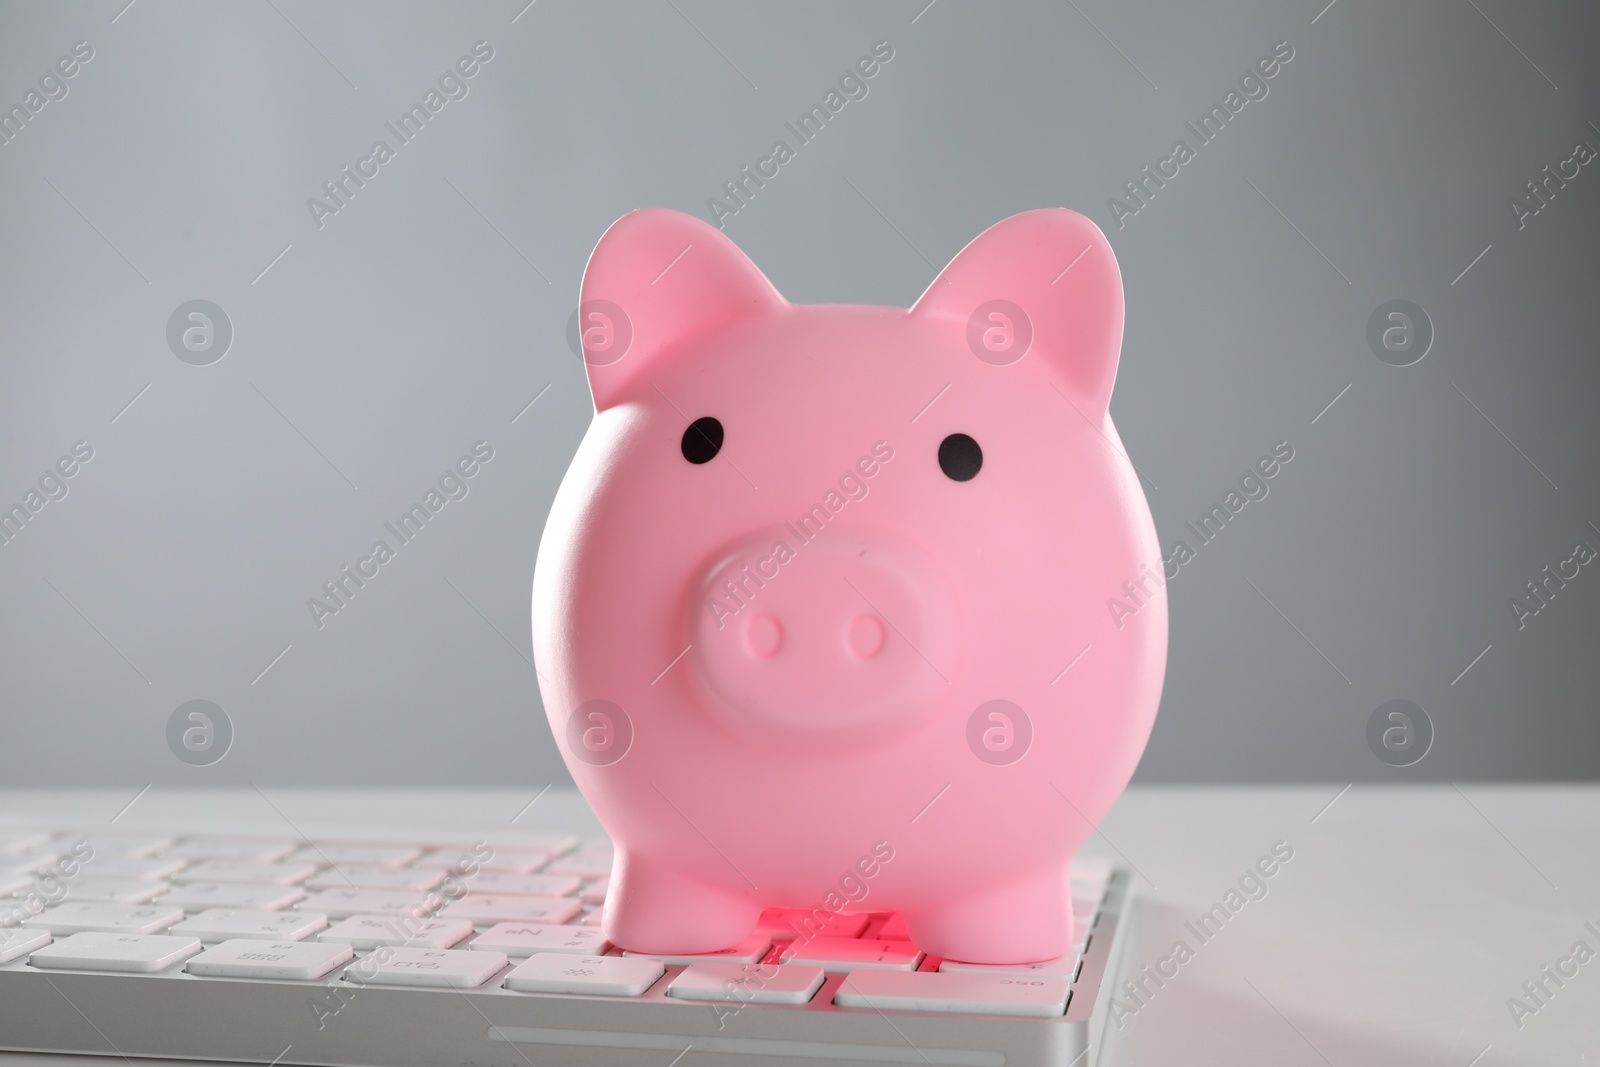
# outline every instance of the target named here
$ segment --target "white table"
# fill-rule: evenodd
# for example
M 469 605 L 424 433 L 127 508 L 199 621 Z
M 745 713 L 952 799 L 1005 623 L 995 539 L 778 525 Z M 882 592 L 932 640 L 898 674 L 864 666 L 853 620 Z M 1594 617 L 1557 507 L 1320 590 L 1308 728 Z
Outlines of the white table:
M 1141 874 L 1135 933 L 1124 978 L 1148 965 L 1173 975 L 1140 1003 L 1124 997 L 1129 1010 L 1106 1048 L 1115 1065 L 1310 1067 L 1404 1064 L 1487 1067 L 1510 1064 L 1600 1064 L 1600 956 L 1586 964 L 1518 1028 L 1506 1003 L 1583 940 L 1600 954 L 1600 897 L 1600 786 L 1333 786 L 1233 788 L 1140 788 L 1124 796 L 1086 849 L 1134 866 Z M 116 823 L 125 829 L 176 823 L 191 830 L 240 821 L 270 833 L 386 824 L 402 831 L 501 826 L 533 830 L 555 825 L 559 814 L 601 830 L 572 790 L 553 789 L 524 811 L 538 790 L 373 791 L 247 790 L 198 794 L 157 787 L 142 797 Z M 110 820 L 137 790 L 0 792 L 0 813 L 58 811 L 86 824 Z M 1204 944 L 1189 928 L 1280 840 L 1294 855 Z M 0 1053 L 0 1067 L 64 1066 L 56 1057 Z M 1181 938 L 1194 955 L 1179 965 L 1172 950 Z

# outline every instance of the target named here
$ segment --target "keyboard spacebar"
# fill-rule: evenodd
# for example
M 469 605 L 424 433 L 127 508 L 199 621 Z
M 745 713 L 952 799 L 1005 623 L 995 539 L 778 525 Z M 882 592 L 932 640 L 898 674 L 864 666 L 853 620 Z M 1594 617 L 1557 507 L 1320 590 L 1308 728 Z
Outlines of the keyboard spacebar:
M 889 970 L 855 970 L 847 975 L 834 997 L 834 1003 L 840 1007 L 1013 1016 L 1041 1018 L 1059 1017 L 1064 1013 L 1069 991 L 1068 983 L 1061 979 L 958 972 L 908 972 Z

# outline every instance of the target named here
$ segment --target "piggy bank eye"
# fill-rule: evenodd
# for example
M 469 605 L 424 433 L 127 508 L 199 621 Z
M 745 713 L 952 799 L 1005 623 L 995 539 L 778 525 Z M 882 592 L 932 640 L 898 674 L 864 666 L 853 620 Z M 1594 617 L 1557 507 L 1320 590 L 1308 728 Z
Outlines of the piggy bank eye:
M 951 479 L 960 482 L 974 478 L 981 468 L 983 460 L 981 448 L 971 436 L 960 433 L 948 435 L 941 443 L 938 450 L 938 461 L 943 472 Z
M 685 459 L 694 464 L 704 464 L 715 458 L 720 451 L 724 440 L 724 429 L 720 421 L 713 417 L 707 416 L 693 421 L 684 432 L 680 445 L 681 451 Z

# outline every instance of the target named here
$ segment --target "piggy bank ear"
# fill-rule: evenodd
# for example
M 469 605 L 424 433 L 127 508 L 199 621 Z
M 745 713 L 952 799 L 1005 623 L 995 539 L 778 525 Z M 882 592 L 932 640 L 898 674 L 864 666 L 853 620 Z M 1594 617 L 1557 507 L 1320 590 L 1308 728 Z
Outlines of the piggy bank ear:
M 1048 363 L 1065 393 L 1089 416 L 1098 420 L 1107 411 L 1119 357 L 1124 317 L 1124 298 L 1119 268 L 1105 235 L 1087 217 L 1062 207 L 1025 212 L 1000 221 L 969 243 L 945 268 L 912 309 L 912 314 L 946 323 L 952 329 L 963 331 L 974 357 L 1001 368 L 1025 358 Z
M 596 411 L 604 410 L 658 371 L 661 359 L 690 340 L 739 319 L 780 309 L 786 302 L 756 266 L 725 235 L 702 220 L 670 209 L 643 209 L 621 217 L 604 233 L 590 258 L 582 282 L 579 313 L 580 339 Z

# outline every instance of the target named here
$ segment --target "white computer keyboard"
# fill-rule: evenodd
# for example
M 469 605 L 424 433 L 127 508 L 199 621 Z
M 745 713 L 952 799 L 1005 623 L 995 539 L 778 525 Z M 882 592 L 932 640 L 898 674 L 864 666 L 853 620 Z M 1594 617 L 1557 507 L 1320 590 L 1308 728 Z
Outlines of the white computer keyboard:
M 558 831 L 453 841 L 338 840 L 0 828 L 0 1049 L 337 1065 L 666 1065 L 698 1052 L 763 1064 L 886 1063 L 971 1065 L 1092 1064 L 1105 1014 L 1130 880 L 1101 861 L 1079 859 L 1071 883 L 1079 944 L 1059 960 L 1012 967 L 963 964 L 922 954 L 893 913 L 815 915 L 770 909 L 745 943 L 708 955 L 641 955 L 607 944 L 599 927 L 612 860 L 609 844 Z

